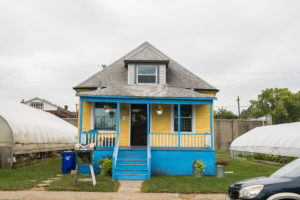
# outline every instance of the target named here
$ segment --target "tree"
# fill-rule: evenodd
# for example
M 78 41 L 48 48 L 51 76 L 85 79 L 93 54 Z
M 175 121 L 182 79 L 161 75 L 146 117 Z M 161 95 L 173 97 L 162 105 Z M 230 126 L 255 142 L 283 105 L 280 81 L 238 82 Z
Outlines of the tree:
M 231 111 L 229 111 L 224 108 L 219 108 L 218 110 L 214 112 L 214 118 L 217 119 L 238 119 L 238 116 L 236 115 Z
M 273 122 L 275 124 L 284 123 L 295 122 L 300 120 L 300 91 L 297 93 L 293 93 L 286 88 L 268 88 L 264 90 L 259 94 L 257 100 L 250 100 L 250 107 L 247 109 L 242 111 L 241 117 L 245 119 L 250 118 L 256 118 L 264 116 L 268 114 L 272 114 Z

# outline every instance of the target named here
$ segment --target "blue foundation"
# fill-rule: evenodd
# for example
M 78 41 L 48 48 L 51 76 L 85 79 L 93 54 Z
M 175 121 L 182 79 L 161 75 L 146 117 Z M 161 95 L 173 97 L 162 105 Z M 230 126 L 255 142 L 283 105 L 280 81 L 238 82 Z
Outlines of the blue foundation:
M 163 149 L 151 149 L 151 175 L 155 176 L 162 175 L 193 175 L 193 169 L 192 165 L 194 160 L 202 160 L 205 166 L 206 166 L 205 171 L 202 175 L 210 176 L 215 175 L 215 164 L 216 160 L 215 155 L 215 151 L 208 149 L 199 150 L 195 149 L 196 150 L 190 149 L 186 150 L 186 149 L 177 150 L 171 149 L 173 150 Z M 105 156 L 109 155 L 112 156 L 113 154 L 113 149 L 109 150 L 94 150 L 94 170 L 96 174 L 100 172 L 98 165 L 98 160 Z M 90 174 L 90 170 L 88 166 L 81 166 L 80 173 L 85 174 Z

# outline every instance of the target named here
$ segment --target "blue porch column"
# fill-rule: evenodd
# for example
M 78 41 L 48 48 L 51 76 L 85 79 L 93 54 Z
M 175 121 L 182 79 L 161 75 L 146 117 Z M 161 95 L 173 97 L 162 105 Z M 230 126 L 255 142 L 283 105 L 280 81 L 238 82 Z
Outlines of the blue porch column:
M 117 105 L 117 137 L 116 144 L 114 145 L 118 145 L 118 141 L 120 128 L 120 102 L 118 102 Z
M 211 141 L 211 149 L 213 149 L 213 139 L 214 141 L 213 132 L 213 118 L 212 105 L 212 101 L 210 104 L 210 127 Z
M 180 104 L 178 104 L 178 148 L 180 151 L 181 141 L 181 126 L 180 111 Z
M 78 143 L 81 144 L 81 139 L 82 127 L 82 123 L 83 109 L 83 102 L 80 97 L 80 107 L 79 112 L 80 110 L 80 116 L 78 117 L 80 117 L 79 121 L 80 119 L 79 124 L 79 132 Z
M 147 104 L 147 138 L 151 138 L 149 137 L 150 135 L 150 104 Z M 149 143 L 150 143 L 151 146 L 151 143 L 149 142 L 151 141 L 146 141 Z

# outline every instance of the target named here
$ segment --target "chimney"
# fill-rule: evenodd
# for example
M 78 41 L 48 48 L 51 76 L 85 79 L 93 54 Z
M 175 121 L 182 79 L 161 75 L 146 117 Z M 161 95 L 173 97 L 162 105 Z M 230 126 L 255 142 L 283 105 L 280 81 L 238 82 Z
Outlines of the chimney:
M 68 110 L 68 105 L 65 105 L 64 108 L 66 110 Z
M 23 98 L 21 101 L 21 103 L 24 103 L 25 102 Z

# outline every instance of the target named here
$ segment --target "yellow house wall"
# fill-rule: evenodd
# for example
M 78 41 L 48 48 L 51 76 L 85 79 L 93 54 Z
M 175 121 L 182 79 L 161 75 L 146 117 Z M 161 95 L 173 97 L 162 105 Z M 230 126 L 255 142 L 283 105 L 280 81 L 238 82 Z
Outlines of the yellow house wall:
M 210 105 L 196 105 L 195 108 L 196 128 L 195 126 L 196 132 L 197 133 L 209 133 L 210 131 Z
M 120 128 L 119 141 L 119 145 L 122 146 L 129 146 L 129 139 L 130 133 L 129 135 L 130 119 L 130 104 L 120 104 Z M 123 120 L 123 115 L 125 115 L 125 120 Z
M 82 132 L 89 131 L 91 128 L 91 102 L 83 102 L 83 106 L 82 121 Z M 80 106 L 79 107 L 78 114 L 78 116 L 81 116 L 80 115 L 80 111 L 81 113 Z M 78 127 L 78 141 L 79 139 L 79 126 Z M 78 125 L 79 123 L 80 125 L 80 118 L 78 117 Z M 79 99 L 79 104 L 80 105 L 80 98 Z
M 157 106 L 159 105 L 153 104 L 152 107 L 152 133 L 171 133 L 171 105 L 162 105 L 163 112 L 162 115 L 158 115 L 157 112 Z

